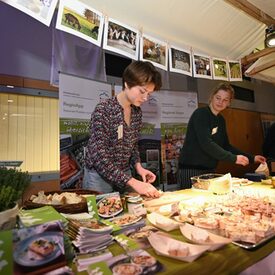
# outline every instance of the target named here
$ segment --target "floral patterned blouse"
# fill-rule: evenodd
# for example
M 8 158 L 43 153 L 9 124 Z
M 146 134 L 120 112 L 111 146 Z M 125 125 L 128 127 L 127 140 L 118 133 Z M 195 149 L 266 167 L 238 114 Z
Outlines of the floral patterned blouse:
M 132 105 L 131 108 L 131 121 L 129 126 L 125 123 L 123 109 L 116 97 L 114 98 L 105 100 L 97 105 L 91 117 L 90 132 L 90 139 L 89 139 L 86 153 L 85 162 L 86 168 L 93 170 L 93 169 L 106 181 L 113 185 L 114 190 L 123 191 L 131 176 L 124 172 L 130 169 L 130 165 L 134 165 L 140 161 L 138 146 L 139 133 L 142 126 L 142 112 L 140 108 Z

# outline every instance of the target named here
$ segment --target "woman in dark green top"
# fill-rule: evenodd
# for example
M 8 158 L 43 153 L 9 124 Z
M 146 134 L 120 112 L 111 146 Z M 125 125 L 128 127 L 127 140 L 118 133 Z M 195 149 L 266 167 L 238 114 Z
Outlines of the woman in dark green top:
M 215 88 L 210 97 L 209 106 L 196 109 L 189 120 L 185 141 L 181 151 L 179 161 L 178 184 L 179 189 L 192 188 L 191 177 L 207 173 L 213 173 L 217 165 L 219 160 L 230 161 L 245 166 L 250 163 L 256 162 L 265 163 L 265 158 L 259 155 L 253 156 L 243 152 L 230 144 L 227 133 L 225 120 L 220 112 L 227 108 L 234 96 L 234 89 L 228 84 L 222 83 L 217 87 Z

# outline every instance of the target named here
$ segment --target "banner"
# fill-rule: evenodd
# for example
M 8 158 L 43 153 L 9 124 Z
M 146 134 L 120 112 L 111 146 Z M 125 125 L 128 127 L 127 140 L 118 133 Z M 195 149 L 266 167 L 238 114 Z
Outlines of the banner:
M 106 99 L 111 97 L 112 92 L 111 85 L 106 83 L 91 80 L 63 74 L 60 74 L 59 80 L 60 82 L 59 91 L 60 101 L 59 99 L 60 113 L 60 181 L 62 189 L 70 188 L 74 186 L 82 180 L 85 154 L 85 150 L 89 137 L 89 126 L 91 114 L 98 103 Z
M 189 119 L 193 112 L 198 106 L 197 101 L 197 93 L 190 92 L 162 91 L 161 96 L 161 107 L 160 105 L 161 115 L 160 119 L 161 121 L 161 152 L 162 174 L 162 181 L 164 185 L 164 190 L 176 189 L 177 180 L 178 162 L 180 151 L 183 145 L 185 139 L 185 135 Z

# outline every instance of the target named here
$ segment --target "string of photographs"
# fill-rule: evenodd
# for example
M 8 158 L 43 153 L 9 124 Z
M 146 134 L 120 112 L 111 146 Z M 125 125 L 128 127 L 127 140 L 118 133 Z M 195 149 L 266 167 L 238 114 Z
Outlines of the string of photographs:
M 103 39 L 103 48 L 135 60 L 151 61 L 155 66 L 164 70 L 178 73 L 190 76 L 208 79 L 236 81 L 242 81 L 241 61 L 233 60 L 228 60 L 224 58 L 213 57 L 197 52 L 190 47 L 178 47 L 144 33 L 140 33 L 139 30 L 118 21 L 114 19 L 105 17 L 102 13 L 83 3 L 75 0 L 60 0 L 59 4 L 56 28 L 74 35 L 86 40 L 100 47 Z M 17 8 L 49 26 L 58 0 L 5 0 L 3 1 Z

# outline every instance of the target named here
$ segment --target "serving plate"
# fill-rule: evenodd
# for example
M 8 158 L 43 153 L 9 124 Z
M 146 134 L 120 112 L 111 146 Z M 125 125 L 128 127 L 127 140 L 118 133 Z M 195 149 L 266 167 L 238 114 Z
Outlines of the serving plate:
M 141 216 L 137 216 L 130 214 L 125 214 L 121 216 L 119 216 L 108 220 L 115 224 L 122 227 L 130 225 L 135 223 L 141 220 L 142 218 Z
M 248 250 L 253 250 L 258 248 L 262 246 L 268 242 L 274 239 L 275 238 L 275 234 L 272 234 L 272 235 L 262 239 L 258 242 L 254 244 L 255 243 L 249 243 L 241 241 L 234 241 L 232 242 L 233 244 Z
M 210 246 L 208 250 L 210 251 L 214 251 L 232 242 L 232 240 L 212 233 L 206 230 L 197 227 L 187 223 L 186 223 L 182 225 L 181 224 L 180 229 L 181 233 L 190 241 L 197 244 L 206 245 Z
M 101 199 L 97 202 L 98 211 L 98 215 L 101 217 L 106 218 L 110 218 L 116 216 L 122 212 L 123 210 L 123 208 L 121 200 L 119 196 L 115 195 L 110 195 L 112 196 L 106 196 Z
M 198 258 L 205 252 L 209 249 L 209 246 L 205 245 L 196 245 L 183 242 L 174 239 L 159 233 L 152 233 L 148 238 L 149 241 L 151 245 L 154 249 L 157 254 L 187 262 L 192 262 Z M 184 256 L 183 253 L 178 253 L 177 255 L 173 254 L 172 256 L 171 252 L 172 250 L 181 251 L 185 252 Z
M 148 219 L 150 223 L 159 228 L 163 230 L 168 232 L 169 231 L 175 230 L 175 229 L 179 228 L 179 223 L 171 219 L 157 213 L 154 212 L 147 215 L 147 219 Z

